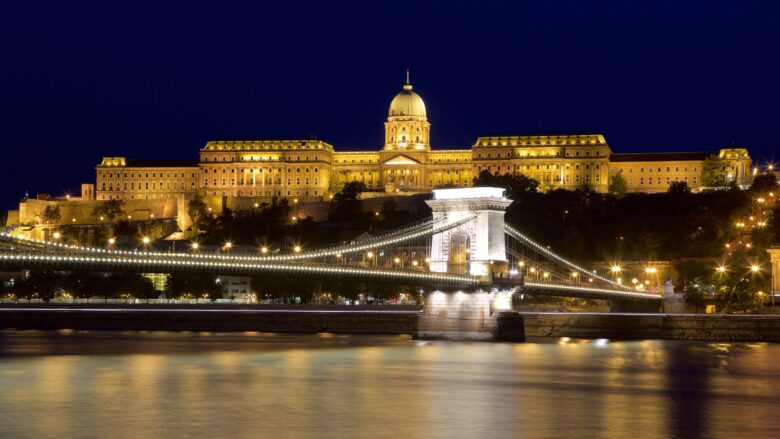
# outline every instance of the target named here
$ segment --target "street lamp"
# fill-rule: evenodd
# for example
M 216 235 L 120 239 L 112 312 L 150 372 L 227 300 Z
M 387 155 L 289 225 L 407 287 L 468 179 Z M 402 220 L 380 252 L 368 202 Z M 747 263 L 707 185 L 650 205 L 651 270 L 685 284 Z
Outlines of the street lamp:
M 301 246 L 297 245 L 295 246 L 294 247 L 294 251 L 295 253 L 299 253 L 301 250 Z
M 718 266 L 716 270 L 717 270 L 718 273 L 722 274 L 726 272 L 726 267 L 724 266 Z
M 108 242 L 109 246 L 113 246 L 114 245 L 116 241 L 115 238 L 111 237 L 113 238 L 109 238 Z
M 268 250 L 269 249 L 265 246 L 261 247 L 261 253 L 266 254 L 267 254 Z
M 61 236 L 59 232 L 54 232 L 53 234 L 53 238 L 56 239 L 60 239 Z
M 611 272 L 615 274 L 617 274 L 621 272 L 622 268 L 618 265 L 612 265 L 610 269 Z
M 150 242 L 150 238 L 145 236 L 145 237 L 142 238 L 142 242 L 145 246 L 149 244 Z
M 396 264 L 400 263 L 400 258 L 396 257 L 395 259 L 394 257 L 394 261 Z
M 756 273 L 760 271 L 760 266 L 753 264 L 750 268 L 753 273 Z
M 197 242 L 193 242 L 191 245 L 191 246 L 193 250 L 197 250 L 199 248 L 199 244 Z

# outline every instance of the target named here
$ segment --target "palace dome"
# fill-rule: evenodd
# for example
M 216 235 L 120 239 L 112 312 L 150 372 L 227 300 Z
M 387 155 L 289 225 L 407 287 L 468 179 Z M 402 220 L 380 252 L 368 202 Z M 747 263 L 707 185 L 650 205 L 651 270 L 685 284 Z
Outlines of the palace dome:
M 408 83 L 404 85 L 403 90 L 395 96 L 391 102 L 389 110 L 389 117 L 404 116 L 419 117 L 426 118 L 427 116 L 425 105 L 421 97 L 412 90 L 412 86 Z

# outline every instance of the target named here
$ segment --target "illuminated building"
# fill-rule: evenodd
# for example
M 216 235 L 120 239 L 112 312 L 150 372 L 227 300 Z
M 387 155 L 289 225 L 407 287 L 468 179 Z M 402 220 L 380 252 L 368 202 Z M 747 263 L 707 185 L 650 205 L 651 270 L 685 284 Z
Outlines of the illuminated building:
M 320 140 L 294 139 L 281 140 L 209 141 L 200 151 L 200 161 L 139 161 L 118 157 L 107 157 L 97 167 L 96 200 L 118 199 L 133 200 L 186 197 L 194 195 L 232 199 L 235 206 L 269 200 L 273 197 L 294 197 L 304 201 L 316 201 L 325 199 L 347 182 L 360 181 L 372 192 L 404 194 L 426 192 L 443 187 L 468 187 L 480 172 L 523 174 L 540 182 L 540 189 L 585 189 L 607 193 L 611 178 L 620 173 L 626 179 L 628 191 L 665 192 L 673 181 L 685 181 L 692 190 L 702 189 L 701 174 L 704 160 L 712 154 L 720 161 L 728 180 L 744 186 L 750 182 L 751 159 L 745 148 L 729 148 L 710 153 L 659 153 L 625 154 L 613 153 L 603 135 L 595 133 L 479 136 L 470 149 L 431 150 L 430 129 L 425 103 L 406 78 L 407 82 L 391 101 L 386 122 L 384 147 L 375 151 L 337 152 L 332 145 Z

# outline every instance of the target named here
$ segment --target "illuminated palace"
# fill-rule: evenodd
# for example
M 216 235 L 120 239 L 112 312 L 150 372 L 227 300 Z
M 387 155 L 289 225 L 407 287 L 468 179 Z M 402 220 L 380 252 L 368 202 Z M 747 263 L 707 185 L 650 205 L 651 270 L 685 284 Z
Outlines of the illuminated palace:
M 750 183 L 751 160 L 745 148 L 729 148 L 706 152 L 614 154 L 602 134 L 479 136 L 470 149 L 437 150 L 430 147 L 430 125 L 423 100 L 408 81 L 391 101 L 386 122 L 384 147 L 378 151 L 340 152 L 324 141 L 303 139 L 294 140 L 210 141 L 201 149 L 198 161 L 159 161 L 133 160 L 122 157 L 106 157 L 97 167 L 95 199 L 147 200 L 193 196 L 214 197 L 251 202 L 276 196 L 298 198 L 302 201 L 316 201 L 327 197 L 347 182 L 360 181 L 371 191 L 402 194 L 425 192 L 441 187 L 468 187 L 480 172 L 523 174 L 540 182 L 542 189 L 586 189 L 607 193 L 610 180 L 617 173 L 623 174 L 629 191 L 666 191 L 672 182 L 684 180 L 693 191 L 702 188 L 702 170 L 705 158 L 715 155 L 728 179 L 741 185 Z

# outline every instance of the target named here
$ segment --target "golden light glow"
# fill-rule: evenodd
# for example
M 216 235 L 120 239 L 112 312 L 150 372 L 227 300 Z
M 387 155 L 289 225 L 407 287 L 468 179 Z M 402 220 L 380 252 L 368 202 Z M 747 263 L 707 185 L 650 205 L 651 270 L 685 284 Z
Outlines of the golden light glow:
M 264 246 L 262 247 L 261 248 L 261 253 L 266 254 L 268 252 L 268 248 Z
M 294 247 L 294 251 L 295 253 L 299 253 L 301 250 L 301 246 L 297 245 L 295 246 Z
M 148 237 L 143 237 L 142 240 L 143 244 L 145 244 L 145 245 L 150 243 L 150 238 Z
M 59 232 L 54 232 L 53 234 L 53 238 L 56 239 L 60 239 L 61 236 Z
M 191 245 L 194 250 L 197 250 L 199 248 L 199 244 L 197 242 L 193 242 Z
M 618 265 L 612 265 L 610 269 L 612 273 L 616 273 L 616 274 L 621 272 L 623 268 Z

